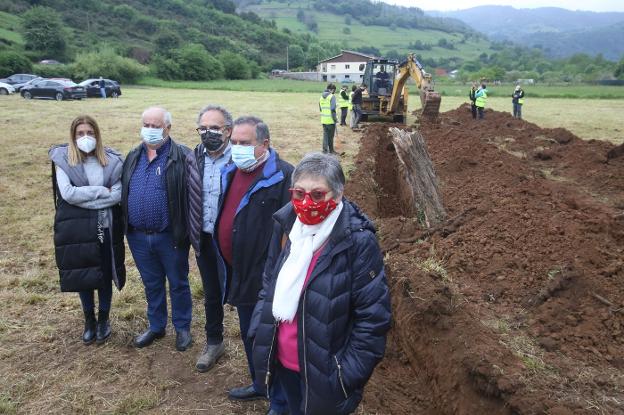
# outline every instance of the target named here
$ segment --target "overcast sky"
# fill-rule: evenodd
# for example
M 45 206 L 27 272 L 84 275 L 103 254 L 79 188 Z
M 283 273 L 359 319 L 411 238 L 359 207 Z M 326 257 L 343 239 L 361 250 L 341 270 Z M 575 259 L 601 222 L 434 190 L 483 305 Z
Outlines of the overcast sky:
M 464 9 L 484 5 L 510 5 L 516 8 L 555 7 L 559 7 L 574 10 L 607 11 L 613 11 L 624 12 L 624 1 L 620 0 L 517 0 L 449 0 L 434 2 L 430 1 L 412 0 L 381 0 L 387 3 L 405 6 L 418 7 L 424 10 L 445 10 L 443 11 Z

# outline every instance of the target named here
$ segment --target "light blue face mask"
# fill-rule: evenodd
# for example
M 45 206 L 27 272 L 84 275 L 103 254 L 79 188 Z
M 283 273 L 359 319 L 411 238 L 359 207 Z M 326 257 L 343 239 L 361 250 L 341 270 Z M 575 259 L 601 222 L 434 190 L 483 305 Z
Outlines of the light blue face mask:
M 163 137 L 163 133 L 164 129 L 162 128 L 155 128 L 141 127 L 141 136 L 144 142 L 149 145 L 157 145 L 164 141 L 165 137 Z
M 231 150 L 231 154 L 232 160 L 240 170 L 247 170 L 253 166 L 257 162 L 254 152 L 255 146 L 232 145 Z

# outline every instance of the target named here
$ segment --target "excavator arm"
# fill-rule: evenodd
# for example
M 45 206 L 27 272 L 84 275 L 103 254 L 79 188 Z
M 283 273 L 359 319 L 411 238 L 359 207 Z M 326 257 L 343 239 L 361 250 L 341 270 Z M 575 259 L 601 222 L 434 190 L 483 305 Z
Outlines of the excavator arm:
M 389 113 L 396 113 L 401 97 L 404 93 L 405 84 L 410 77 L 413 78 L 420 92 L 420 96 L 422 107 L 422 115 L 429 118 L 435 118 L 439 113 L 441 98 L 440 94 L 433 90 L 433 83 L 431 75 L 424 70 L 422 66 L 416 59 L 413 54 L 410 54 L 405 62 L 399 65 L 399 70 L 396 76 L 392 92 L 387 108 Z

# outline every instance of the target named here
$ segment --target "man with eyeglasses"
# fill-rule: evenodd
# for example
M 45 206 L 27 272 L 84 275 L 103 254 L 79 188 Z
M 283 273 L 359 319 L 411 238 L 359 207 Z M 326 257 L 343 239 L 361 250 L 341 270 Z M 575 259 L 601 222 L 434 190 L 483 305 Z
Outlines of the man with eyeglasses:
M 225 285 L 226 301 L 237 308 L 241 335 L 247 357 L 252 384 L 229 390 L 229 399 L 245 401 L 265 398 L 264 394 L 259 393 L 265 380 L 256 378 L 252 360 L 252 340 L 247 335 L 253 312 L 262 284 L 263 271 L 273 228 L 272 215 L 290 200 L 289 191 L 293 166 L 280 158 L 270 144 L 270 135 L 268 127 L 261 119 L 253 116 L 239 117 L 234 123 L 230 140 L 233 163 L 226 166 L 222 173 L 222 193 L 214 237 L 218 243 L 218 261 L 219 273 Z M 271 404 L 268 415 L 287 413 L 287 403 L 277 393 L 271 399 Z
M 223 107 L 216 105 L 208 105 L 199 112 L 196 130 L 201 140 L 188 160 L 194 167 L 189 170 L 189 237 L 196 254 L 196 259 L 202 281 L 204 296 L 206 342 L 196 364 L 196 369 L 200 372 L 206 372 L 212 368 L 225 351 L 223 340 L 223 329 L 225 285 L 219 278 L 216 259 L 216 243 L 213 237 L 221 192 L 221 170 L 231 161 L 231 146 L 229 141 L 233 123 L 231 114 Z

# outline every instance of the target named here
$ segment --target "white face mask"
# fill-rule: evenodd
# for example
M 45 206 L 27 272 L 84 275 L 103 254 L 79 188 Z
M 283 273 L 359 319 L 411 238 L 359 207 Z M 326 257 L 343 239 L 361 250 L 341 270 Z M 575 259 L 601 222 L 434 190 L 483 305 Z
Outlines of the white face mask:
M 141 132 L 141 136 L 144 142 L 149 145 L 157 145 L 163 142 L 166 139 L 163 136 L 164 128 L 154 128 L 142 127 Z
M 83 152 L 87 154 L 91 153 L 96 147 L 96 139 L 93 137 L 86 135 L 77 139 L 76 142 L 77 147 Z

